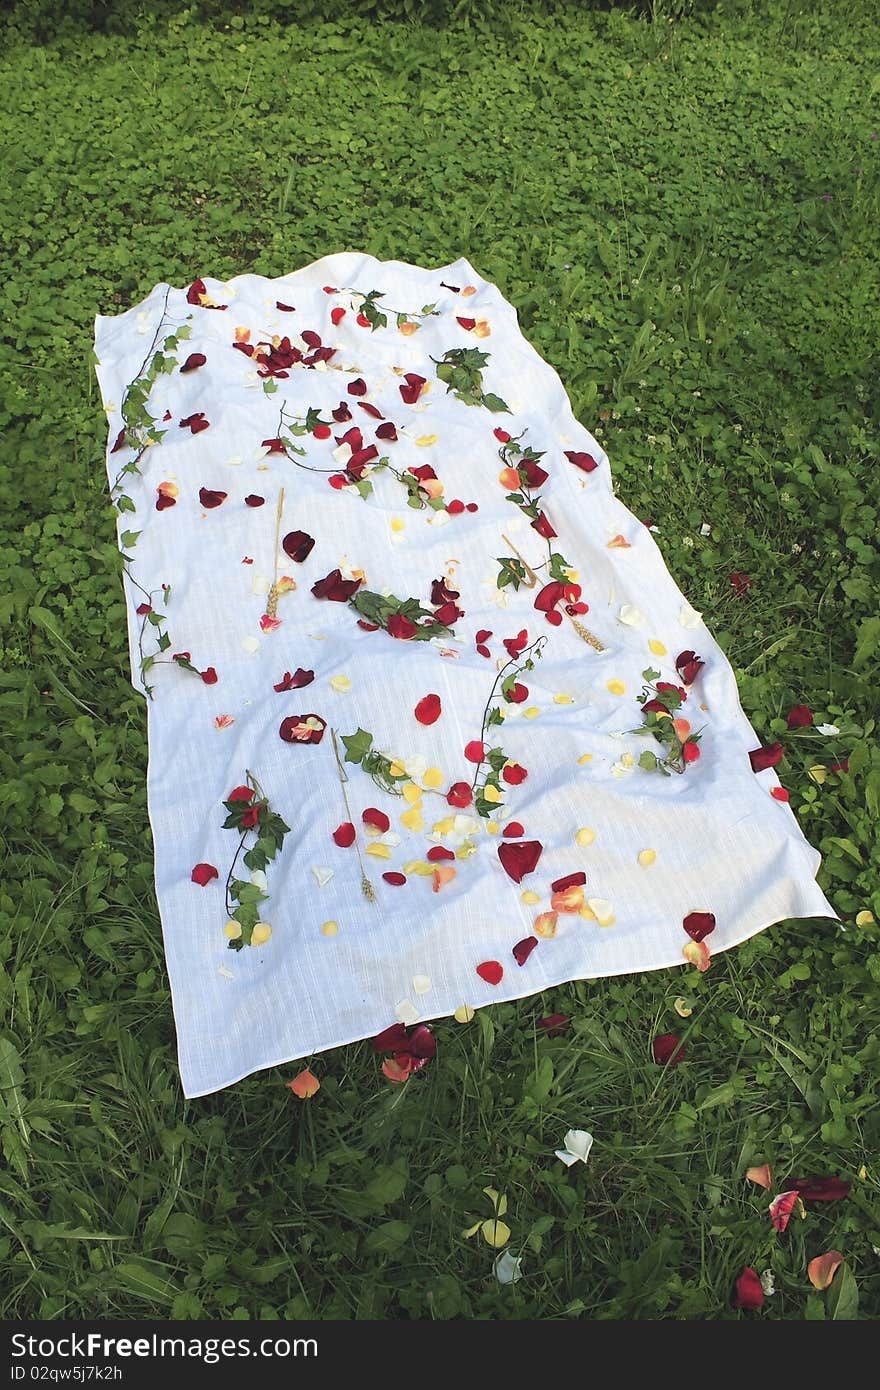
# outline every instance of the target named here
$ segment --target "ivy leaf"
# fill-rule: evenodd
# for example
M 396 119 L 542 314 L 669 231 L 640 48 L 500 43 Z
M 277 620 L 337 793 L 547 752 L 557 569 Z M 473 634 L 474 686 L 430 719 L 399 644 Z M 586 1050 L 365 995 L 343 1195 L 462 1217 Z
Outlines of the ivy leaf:
M 482 404 L 493 413 L 511 413 L 506 403 L 497 395 L 490 393 L 482 396 Z
M 341 740 L 346 749 L 345 760 L 358 765 L 370 750 L 373 742 L 373 735 L 367 731 L 359 727 L 353 735 L 342 735 Z

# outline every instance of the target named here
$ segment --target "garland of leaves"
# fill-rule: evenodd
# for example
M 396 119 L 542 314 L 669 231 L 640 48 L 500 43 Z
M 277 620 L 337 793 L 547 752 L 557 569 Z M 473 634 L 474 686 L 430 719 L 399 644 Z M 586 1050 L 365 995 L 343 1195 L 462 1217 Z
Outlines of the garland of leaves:
M 434 303 L 423 306 L 419 312 L 394 310 L 388 306 L 379 307 L 378 301 L 384 298 L 384 293 L 373 289 L 366 294 L 346 286 L 339 293 L 348 293 L 355 299 L 360 298 L 359 311 L 368 321 L 373 332 L 377 329 L 386 327 L 388 322 L 387 316 L 384 310 L 395 316 L 397 328 L 401 327 L 416 320 L 439 315 L 439 311 Z
M 423 607 L 417 598 L 400 599 L 393 595 L 388 596 L 367 590 L 359 590 L 347 602 L 368 622 L 389 632 L 389 622 L 396 616 L 403 620 L 413 631 L 391 633 L 407 640 L 426 641 L 453 633 L 453 628 L 438 621 L 434 612 Z
M 253 844 L 243 855 L 243 864 L 253 872 L 262 871 L 280 854 L 284 839 L 290 828 L 278 814 L 271 809 L 269 802 L 255 776 L 247 770 L 246 785 L 235 789 L 240 795 L 232 795 L 223 804 L 228 813 L 222 828 L 236 829 L 240 834 L 240 840 L 227 877 L 225 889 L 226 908 L 229 920 L 226 928 L 229 948 L 237 951 L 252 943 L 255 928 L 261 919 L 260 906 L 270 895 L 256 883 L 235 877 L 236 864 L 249 834 L 255 838 Z M 233 935 L 235 925 L 240 929 Z M 255 944 L 264 944 L 263 939 Z
M 492 393 L 484 393 L 482 386 L 482 371 L 489 360 L 489 354 L 474 348 L 459 348 L 446 351 L 442 359 L 430 359 L 436 364 L 436 376 L 447 385 L 447 394 L 451 393 L 464 403 L 473 406 L 482 406 L 494 413 L 511 413 L 506 403 L 498 396 Z
M 647 771 L 659 771 L 662 775 L 683 774 L 690 762 L 696 761 L 699 755 L 698 747 L 702 731 L 695 733 L 687 732 L 683 738 L 675 726 L 675 716 L 683 702 L 680 688 L 664 681 L 659 689 L 656 683 L 662 673 L 649 667 L 641 673 L 646 683 L 637 698 L 640 705 L 661 705 L 663 709 L 651 708 L 643 711 L 643 725 L 626 732 L 644 736 L 651 736 L 668 748 L 665 756 L 660 758 L 652 751 L 644 750 L 638 759 L 639 767 Z M 695 749 L 692 754 L 687 749 Z
M 500 745 L 485 750 L 485 740 L 488 729 L 505 723 L 499 705 L 492 706 L 497 696 L 506 700 L 516 683 L 518 675 L 532 670 L 536 660 L 540 659 L 548 639 L 542 635 L 523 650 L 518 656 L 511 658 L 497 674 L 484 709 L 479 739 L 484 749 L 484 757 L 477 766 L 471 784 L 477 813 L 484 818 L 494 818 L 503 802 L 502 770 L 511 760 Z M 487 798 L 486 788 L 493 788 L 493 799 Z
M 360 766 L 382 790 L 391 795 L 399 796 L 403 793 L 397 784 L 410 780 L 406 771 L 394 772 L 394 767 L 399 765 L 395 760 L 373 748 L 373 734 L 359 727 L 352 735 L 341 735 L 341 741 L 345 746 L 344 761 Z

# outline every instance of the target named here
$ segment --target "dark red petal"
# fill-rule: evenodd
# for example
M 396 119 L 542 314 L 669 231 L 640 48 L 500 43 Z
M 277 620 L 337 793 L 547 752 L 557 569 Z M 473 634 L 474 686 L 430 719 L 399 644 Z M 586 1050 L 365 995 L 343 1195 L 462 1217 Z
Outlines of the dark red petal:
M 572 464 L 586 472 L 591 472 L 598 468 L 598 462 L 587 452 L 564 451 L 566 457 Z
M 280 302 L 281 301 L 276 301 L 276 310 L 284 312 L 295 312 L 295 306 Z
M 436 845 L 427 851 L 426 858 L 432 862 L 436 862 L 455 859 L 454 852 L 441 845 Z
M 474 318 L 456 316 L 456 320 L 459 325 L 468 332 L 476 326 L 476 319 Z
M 413 1026 L 408 1032 L 408 1051 L 411 1057 L 425 1061 L 431 1060 L 436 1056 L 437 1048 L 436 1040 L 429 1027 L 425 1024 L 420 1023 Z
M 570 1021 L 570 1016 L 561 1013 L 558 1013 L 543 1017 L 536 1022 L 536 1027 L 545 1031 L 550 1035 L 558 1035 L 565 1031 Z
M 745 1267 L 737 1279 L 733 1306 L 744 1310 L 755 1311 L 763 1307 L 764 1295 L 760 1277 L 754 1268 Z
M 387 633 L 396 639 L 405 640 L 411 639 L 416 631 L 416 626 L 411 620 L 399 613 L 394 613 L 389 618 L 387 624 Z
M 659 1065 L 678 1066 L 685 1056 L 685 1051 L 676 1034 L 665 1034 L 654 1037 L 652 1045 L 653 1060 Z
M 338 423 L 342 423 L 351 420 L 352 416 L 348 404 L 343 400 L 336 409 L 331 412 L 332 418 Z
M 585 871 L 576 871 L 567 875 L 552 882 L 551 889 L 554 892 L 562 892 L 568 888 L 585 885 L 587 881 Z
M 191 872 L 191 880 L 200 886 L 205 886 L 214 879 L 219 878 L 219 871 L 211 864 L 202 862 L 195 865 Z
M 456 782 L 450 787 L 446 798 L 449 804 L 457 808 L 462 809 L 470 805 L 473 798 L 472 788 L 467 783 L 461 782 Z
M 491 630 L 481 629 L 476 632 L 475 639 L 476 643 L 480 644 L 484 643 L 493 635 Z
M 196 305 L 200 305 L 200 296 L 206 294 L 206 289 L 205 282 L 200 278 L 193 281 L 187 291 L 186 298 L 188 303 Z
M 439 606 L 435 611 L 434 617 L 435 621 L 446 627 L 452 627 L 462 614 L 462 610 L 458 608 L 456 604 L 448 602 Z
M 218 676 L 216 670 L 211 666 L 210 666 L 200 673 L 202 681 L 208 685 L 212 685 L 218 682 Z
M 750 752 L 749 757 L 752 769 L 756 773 L 778 765 L 785 753 L 782 744 L 777 741 L 770 745 L 760 747 Z
M 360 580 L 343 580 L 340 570 L 337 568 L 313 585 L 311 591 L 315 597 L 338 602 L 347 602 L 357 590 L 361 582 Z
M 527 778 L 528 774 L 527 770 L 517 763 L 513 763 L 504 767 L 501 773 L 502 778 L 508 785 L 519 785 Z
M 373 418 L 382 420 L 384 417 L 381 412 L 376 406 L 369 402 L 363 401 L 358 401 L 358 407 Z
M 499 961 L 494 960 L 491 960 L 480 963 L 476 968 L 476 973 L 485 981 L 491 985 L 497 985 L 503 977 L 503 968 Z
M 530 524 L 542 538 L 549 540 L 558 537 L 556 532 L 546 515 L 542 512 Z
M 348 384 L 347 388 L 348 394 L 356 397 L 365 395 L 367 391 L 367 385 L 363 378 L 357 378 Z
M 145 602 L 138 605 L 136 612 L 138 616 L 144 616 L 153 611 L 151 604 Z
M 405 1025 L 399 1022 L 391 1025 L 373 1038 L 372 1043 L 375 1052 L 385 1052 L 398 1051 L 407 1052 L 409 1041 Z
M 110 451 L 111 454 L 116 452 L 125 447 L 126 447 L 126 430 L 124 426 L 120 431 Z
M 242 829 L 251 829 L 257 826 L 259 822 L 261 808 L 257 805 L 252 805 L 243 814 L 240 822 Z
M 507 824 L 502 831 L 503 838 L 514 839 L 521 838 L 525 833 L 523 825 L 519 821 L 514 821 Z
M 262 506 L 266 502 L 264 497 L 254 494 L 250 494 L 245 499 L 245 503 L 248 507 L 255 508 Z
M 505 871 L 514 882 L 519 883 L 525 876 L 535 870 L 544 846 L 539 841 L 524 841 L 522 842 L 509 842 L 498 846 L 498 857 Z
M 403 886 L 407 881 L 406 875 L 397 871 L 387 871 L 382 874 L 383 880 L 393 886 Z
M 525 964 L 532 952 L 539 945 L 538 938 L 533 936 L 529 936 L 518 942 L 512 949 L 512 953 L 518 965 L 521 967 Z
M 491 652 L 488 646 L 484 644 L 477 644 L 476 649 L 477 653 L 486 658 L 491 658 Z
M 414 710 L 414 714 L 417 721 L 424 725 L 432 725 L 439 719 L 442 709 L 440 697 L 436 694 L 428 694 L 418 702 Z
M 375 432 L 377 438 L 393 442 L 398 438 L 395 425 L 390 421 L 378 426 Z
M 279 735 L 283 741 L 305 745 L 317 744 L 321 742 L 326 728 L 326 724 L 321 717 L 313 713 L 290 716 L 283 720 L 279 730 Z M 308 729 L 304 722 L 309 719 L 319 720 L 320 727 L 316 729 Z
M 813 724 L 813 714 L 807 706 L 803 705 L 795 705 L 790 710 L 787 716 L 787 723 L 789 728 L 807 727 Z
M 376 808 L 366 808 L 362 814 L 362 819 L 365 825 L 371 826 L 377 829 L 382 833 L 387 832 L 390 828 L 390 819 L 384 811 Z
M 354 824 L 348 821 L 340 824 L 333 833 L 332 837 L 337 846 L 342 847 L 349 847 L 353 844 L 356 837 L 356 830 Z
M 205 355 L 201 353 L 191 353 L 180 368 L 180 373 L 187 373 L 195 370 L 206 364 L 207 359 Z
M 695 911 L 688 914 L 683 921 L 683 927 L 686 933 L 695 941 L 700 942 L 714 930 L 716 925 L 716 918 L 711 912 Z
M 306 329 L 301 332 L 301 336 L 304 342 L 311 348 L 320 348 L 322 339 L 314 330 Z
M 297 530 L 286 534 L 282 541 L 282 547 L 287 555 L 296 562 L 303 563 L 313 549 L 315 542 L 314 538 L 303 531 Z
M 823 1202 L 839 1200 L 848 1197 L 851 1187 L 851 1181 L 832 1176 L 794 1180 L 787 1183 L 788 1188 L 797 1192 L 804 1202 L 817 1201 Z
M 207 509 L 212 509 L 220 506 L 227 499 L 227 493 L 205 488 L 200 488 L 199 493 L 200 505 Z

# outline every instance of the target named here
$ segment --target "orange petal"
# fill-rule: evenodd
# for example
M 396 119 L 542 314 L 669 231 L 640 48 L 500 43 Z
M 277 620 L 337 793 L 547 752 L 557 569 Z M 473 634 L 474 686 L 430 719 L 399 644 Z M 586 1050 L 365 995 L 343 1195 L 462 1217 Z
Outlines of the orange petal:
M 536 918 L 533 925 L 533 930 L 538 937 L 551 938 L 556 934 L 557 911 L 543 912 Z
M 686 961 L 695 966 L 702 974 L 709 969 L 711 961 L 709 949 L 705 942 L 688 941 L 684 947 L 682 953 Z
M 770 1165 L 766 1164 L 751 1167 L 746 1170 L 745 1177 L 752 1182 L 760 1186 L 766 1190 L 770 1190 L 772 1186 L 772 1173 Z
M 393 1057 L 389 1057 L 382 1063 L 382 1071 L 387 1080 L 394 1084 L 402 1084 L 408 1080 L 410 1073 L 409 1068 L 400 1065 Z
M 511 467 L 506 467 L 498 474 L 498 480 L 502 486 L 510 491 L 518 489 L 520 485 L 520 478 L 517 470 Z
M 673 718 L 673 727 L 679 739 L 684 742 L 690 733 L 691 727 L 690 722 L 683 718 Z
M 837 1270 L 843 1261 L 843 1255 L 834 1249 L 814 1258 L 809 1262 L 807 1272 L 811 1283 L 817 1290 L 823 1290 L 829 1287 Z
M 456 869 L 448 864 L 442 864 L 434 868 L 432 875 L 433 888 L 434 893 L 439 892 L 442 887 L 453 880 L 456 876 Z
M 621 534 L 616 534 L 607 544 L 607 548 L 631 548 L 631 543 Z
M 315 1095 L 320 1088 L 320 1082 L 309 1069 L 305 1068 L 293 1079 L 287 1083 L 288 1088 L 301 1100 L 305 1100 Z
M 571 913 L 579 912 L 585 901 L 583 885 L 576 885 L 551 894 L 551 907 L 554 912 Z

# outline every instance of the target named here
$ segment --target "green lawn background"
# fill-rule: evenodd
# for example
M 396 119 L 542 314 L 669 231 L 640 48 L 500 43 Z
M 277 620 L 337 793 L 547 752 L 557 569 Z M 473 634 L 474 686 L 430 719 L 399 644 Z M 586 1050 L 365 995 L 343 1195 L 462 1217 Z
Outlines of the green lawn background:
M 288 4 L 74 5 L 60 26 L 46 0 L 30 0 L 0 27 L 0 111 L 4 130 L 0 374 L 1 835 L 0 1306 L 7 1317 L 734 1318 L 732 1284 L 743 1265 L 774 1270 L 777 1290 L 760 1317 L 795 1319 L 852 1313 L 852 1295 L 812 1293 L 806 1261 L 832 1247 L 844 1253 L 866 1317 L 879 1303 L 877 944 L 878 889 L 877 598 L 880 60 L 875 6 L 863 2 L 724 4 L 683 17 L 558 5 L 432 5 L 429 26 L 382 18 L 382 5 L 311 5 L 298 25 Z M 706 976 L 680 970 L 576 985 L 481 1013 L 469 1027 L 438 1023 L 439 1058 L 401 1090 L 387 1085 L 367 1044 L 317 1057 L 321 1092 L 303 1105 L 283 1086 L 296 1067 L 264 1073 L 205 1101 L 182 1100 L 155 898 L 145 796 L 145 709 L 130 685 L 121 582 L 103 463 L 107 432 L 91 361 L 93 319 L 138 302 L 157 283 L 252 272 L 275 276 L 342 248 L 434 266 L 464 255 L 516 305 L 523 331 L 560 373 L 578 416 L 608 448 L 619 496 L 653 524 L 673 575 L 731 656 L 745 709 L 763 738 L 785 742 L 781 775 L 805 832 L 824 854 L 820 880 L 842 920 L 784 923 L 716 961 Z M 832 1172 L 854 1181 L 846 1202 L 813 1207 L 779 1236 L 744 1168 L 766 1159 L 784 1179 Z M 522 1281 L 501 1288 L 486 1243 L 460 1233 L 491 1212 L 483 1187 L 503 1191 Z M 571 1125 L 596 1135 L 590 1164 L 568 1171 L 551 1154 Z M 651 1037 L 675 1029 L 686 1039 L 686 1063 L 664 1072 L 651 1061 Z M 840 735 L 786 729 L 785 713 L 804 702 Z M 573 1016 L 565 1036 L 537 1034 L 534 1020 L 557 1009 Z M 685 1022 L 671 1008 L 681 994 L 695 1006 Z M 729 575 L 747 573 L 752 588 L 738 597 Z

